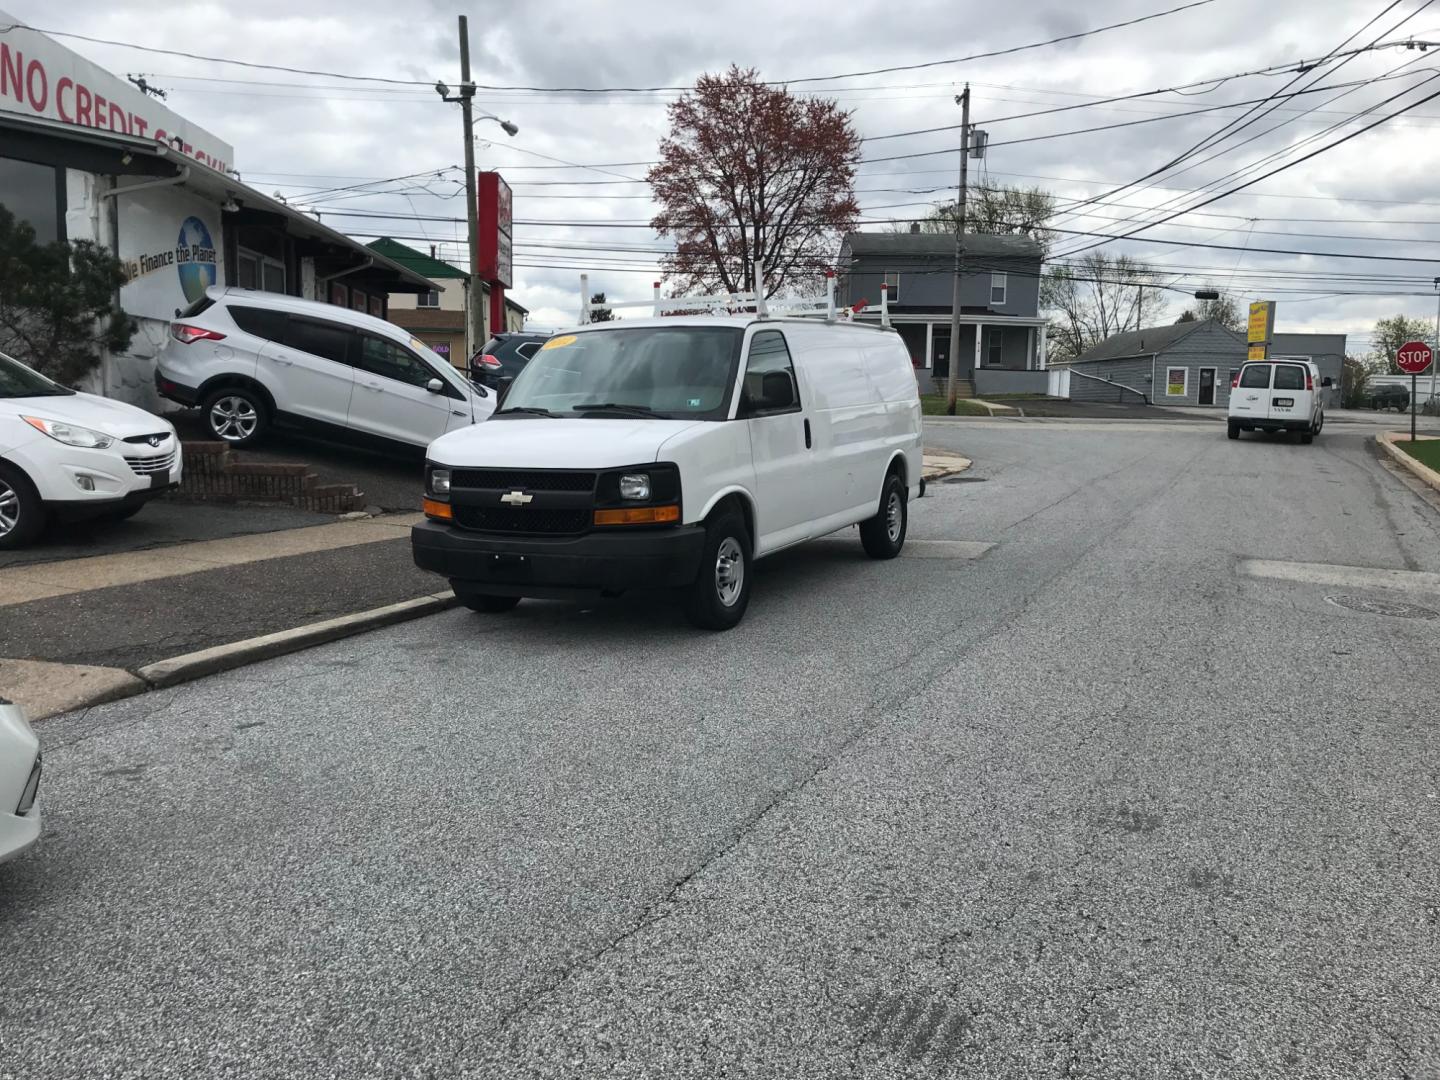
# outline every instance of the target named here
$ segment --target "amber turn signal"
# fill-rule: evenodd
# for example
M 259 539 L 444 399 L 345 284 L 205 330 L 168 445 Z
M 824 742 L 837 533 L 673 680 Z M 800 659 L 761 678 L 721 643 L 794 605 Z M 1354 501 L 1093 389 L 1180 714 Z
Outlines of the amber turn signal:
M 450 504 L 427 498 L 423 498 L 423 511 L 427 517 L 438 520 L 449 521 L 453 520 L 453 512 Z
M 680 507 L 676 505 L 657 506 L 617 509 L 596 510 L 594 514 L 594 524 L 598 526 L 613 525 L 655 524 L 677 522 L 680 518 Z

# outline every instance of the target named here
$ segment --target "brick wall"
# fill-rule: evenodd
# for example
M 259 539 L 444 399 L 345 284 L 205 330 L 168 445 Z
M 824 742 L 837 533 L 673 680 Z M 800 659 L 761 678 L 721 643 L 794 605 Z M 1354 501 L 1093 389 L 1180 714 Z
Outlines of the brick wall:
M 239 459 L 227 444 L 219 442 L 184 442 L 184 474 L 177 498 L 188 501 L 238 503 L 245 502 L 277 503 L 317 512 L 338 514 L 362 510 L 365 505 L 365 495 L 352 484 L 321 484 L 305 464 L 247 462 Z

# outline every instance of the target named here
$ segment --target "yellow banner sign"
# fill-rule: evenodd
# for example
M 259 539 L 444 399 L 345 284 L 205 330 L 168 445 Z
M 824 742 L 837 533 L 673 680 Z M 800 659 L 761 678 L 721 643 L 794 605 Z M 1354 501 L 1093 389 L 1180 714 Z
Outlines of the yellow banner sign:
M 1250 344 L 1269 342 L 1274 322 L 1274 303 L 1270 301 L 1257 301 L 1250 304 L 1249 311 L 1247 340 Z
M 1267 346 L 1263 345 L 1251 345 L 1248 349 L 1247 360 L 1252 361 L 1264 361 L 1267 357 Z

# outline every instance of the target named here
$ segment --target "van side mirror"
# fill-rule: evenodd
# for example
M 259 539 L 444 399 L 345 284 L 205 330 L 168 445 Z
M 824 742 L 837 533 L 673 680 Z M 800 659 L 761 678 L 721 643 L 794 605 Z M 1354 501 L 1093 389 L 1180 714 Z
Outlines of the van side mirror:
M 1329 377 L 1325 377 L 1322 381 L 1322 388 L 1329 388 L 1333 386 L 1333 379 Z
M 444 390 L 444 383 L 438 378 L 433 378 L 426 383 L 426 389 L 433 394 L 441 394 Z
M 784 371 L 771 371 L 764 374 L 761 381 L 762 401 L 756 403 L 760 409 L 777 411 L 792 408 L 795 403 L 794 387 L 789 373 Z

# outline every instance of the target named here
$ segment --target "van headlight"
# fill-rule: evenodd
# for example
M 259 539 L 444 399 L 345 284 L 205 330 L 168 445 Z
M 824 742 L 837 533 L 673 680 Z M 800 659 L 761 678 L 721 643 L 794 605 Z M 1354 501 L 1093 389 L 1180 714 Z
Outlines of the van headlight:
M 426 493 L 438 499 L 448 499 L 451 492 L 451 470 L 447 468 L 441 468 L 432 466 L 427 470 L 426 485 Z
M 623 474 L 619 480 L 619 491 L 621 499 L 644 501 L 650 499 L 651 495 L 650 475 L 643 473 L 636 474 Z
M 31 426 L 57 441 L 73 447 L 93 449 L 106 449 L 113 445 L 115 441 L 113 437 L 97 431 L 64 422 L 29 416 L 20 417 Z

